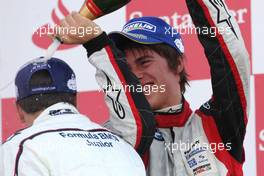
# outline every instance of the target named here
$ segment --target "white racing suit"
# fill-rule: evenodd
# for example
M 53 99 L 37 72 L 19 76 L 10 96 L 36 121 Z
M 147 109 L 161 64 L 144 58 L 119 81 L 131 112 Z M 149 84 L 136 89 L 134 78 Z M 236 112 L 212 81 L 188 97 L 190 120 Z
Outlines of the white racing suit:
M 80 114 L 75 107 L 66 103 L 58 103 L 51 106 L 42 112 L 34 122 L 33 126 L 17 132 L 6 141 L 1 148 L 2 152 L 1 159 L 3 163 L 3 167 L 0 173 L 1 176 L 83 176 L 87 175 L 94 176 L 146 176 L 145 167 L 140 157 L 134 149 L 126 142 L 116 135 L 102 127 L 92 122 L 85 116 Z
M 88 53 L 89 60 L 97 69 L 97 79 L 100 86 L 106 90 L 106 102 L 111 112 L 111 118 L 107 125 L 116 131 L 126 140 L 136 148 L 143 157 L 147 170 L 149 176 L 184 176 L 188 175 L 203 176 L 223 176 L 230 175 L 234 176 L 243 175 L 242 168 L 245 159 L 244 156 L 243 143 L 246 129 L 249 105 L 249 85 L 250 71 L 249 56 L 246 49 L 237 23 L 230 13 L 222 0 L 186 0 L 187 6 L 194 23 L 196 27 L 202 28 L 229 29 L 225 32 L 216 31 L 216 35 L 200 33 L 198 36 L 207 57 L 211 70 L 212 89 L 213 93 L 212 98 L 201 106 L 198 110 L 192 111 L 183 96 L 182 108 L 174 107 L 169 107 L 165 110 L 155 112 L 156 130 L 154 140 L 149 150 L 141 149 L 138 140 L 142 134 L 141 127 L 141 123 L 137 123 L 139 118 L 131 115 L 127 116 L 122 111 L 123 107 L 130 106 L 133 112 L 134 104 L 129 104 L 132 96 L 134 101 L 138 105 L 143 101 L 143 97 L 137 96 L 137 92 L 123 92 L 120 88 L 116 88 L 111 85 L 124 85 L 138 82 L 129 70 L 124 56 L 111 42 L 105 33 L 84 45 Z

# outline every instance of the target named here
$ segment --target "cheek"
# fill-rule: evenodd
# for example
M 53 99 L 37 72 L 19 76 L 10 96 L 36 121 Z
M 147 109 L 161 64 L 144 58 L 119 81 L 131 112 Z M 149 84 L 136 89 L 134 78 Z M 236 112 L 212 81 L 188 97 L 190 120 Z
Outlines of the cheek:
M 153 92 L 149 95 L 146 95 L 146 98 L 149 103 L 151 106 L 153 110 L 157 110 L 162 108 L 166 101 L 166 95 L 165 97 L 164 93 L 157 92 Z
M 162 81 L 166 78 L 166 74 L 160 69 L 156 67 L 151 67 L 144 69 L 144 71 L 145 77 L 146 75 L 149 79 L 150 78 L 154 79 L 159 82 L 164 82 Z

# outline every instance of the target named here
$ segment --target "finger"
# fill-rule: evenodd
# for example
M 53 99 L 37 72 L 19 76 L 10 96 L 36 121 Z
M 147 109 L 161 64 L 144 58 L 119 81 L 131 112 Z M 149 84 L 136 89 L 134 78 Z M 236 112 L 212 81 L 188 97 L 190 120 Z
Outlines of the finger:
M 87 18 L 83 17 L 80 13 L 76 12 L 72 12 L 72 16 L 74 20 L 78 23 L 83 24 L 83 23 L 87 23 L 87 21 L 91 21 Z
M 57 25 L 54 27 L 53 34 L 55 36 L 60 36 L 62 32 L 61 31 L 61 26 Z
M 61 24 L 60 26 L 56 26 L 55 29 L 55 37 L 59 37 L 60 38 L 65 35 L 68 35 L 70 27 L 66 20 L 64 19 L 65 20 L 61 20 Z
M 70 25 L 66 19 L 66 18 L 62 20 L 61 19 L 60 27 L 62 27 L 69 28 L 70 26 Z
M 70 15 L 68 15 L 65 19 L 67 23 L 71 26 L 76 26 L 77 24 L 75 20 L 72 15 L 71 13 Z
M 60 30 L 60 35 L 69 35 L 69 30 L 71 27 L 69 23 L 68 23 L 66 19 L 65 19 L 61 21 Z
M 48 37 L 51 39 L 54 39 L 56 37 L 54 33 L 48 33 L 47 36 Z
M 73 42 L 73 40 L 67 35 L 63 35 L 59 37 L 55 37 L 62 43 L 67 44 L 72 44 Z

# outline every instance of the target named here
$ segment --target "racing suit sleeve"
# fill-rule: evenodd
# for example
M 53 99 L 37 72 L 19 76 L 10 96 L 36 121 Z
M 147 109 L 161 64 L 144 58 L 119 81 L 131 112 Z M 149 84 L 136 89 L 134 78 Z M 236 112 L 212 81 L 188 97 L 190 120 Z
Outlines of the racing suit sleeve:
M 203 115 L 212 117 L 222 141 L 225 144 L 230 143 L 232 148 L 228 150 L 233 158 L 240 163 L 243 163 L 244 157 L 243 142 L 246 130 L 247 118 L 249 114 L 249 101 L 250 69 L 249 56 L 245 47 L 244 42 L 237 23 L 234 17 L 232 16 L 223 0 L 186 0 L 188 9 L 197 30 L 209 29 L 210 32 L 212 29 L 216 32 L 207 34 L 198 31 L 198 37 L 203 47 L 210 66 L 211 79 L 213 94 L 212 98 L 200 108 L 200 111 Z
M 88 54 L 88 60 L 96 69 L 96 78 L 97 82 L 104 92 L 105 94 L 105 101 L 109 109 L 110 115 L 110 120 L 104 125 L 109 129 L 119 135 L 134 147 L 141 156 L 143 156 L 145 152 L 150 146 L 153 139 L 155 127 L 154 115 L 143 93 L 136 90 L 140 85 L 139 81 L 133 73 L 129 69 L 123 53 L 117 49 L 105 33 L 102 33 L 100 36 L 84 44 Z
M 23 155 L 21 155 L 20 161 L 17 170 L 17 176 L 26 176 L 30 175 L 39 176 L 48 176 L 50 175 L 50 171 L 41 159 L 36 152 L 31 150 L 31 149 L 24 146 L 23 149 Z
M 30 149 L 26 147 L 23 148 L 23 155 L 20 156 L 19 164 L 18 164 L 16 159 L 19 154 L 18 152 L 17 152 L 19 148 L 17 145 L 13 145 L 6 143 L 2 145 L 1 150 L 2 153 L 0 157 L 2 166 L 1 171 L 0 169 L 1 176 L 26 176 L 30 175 L 39 176 L 49 176 L 49 170 L 41 160 L 37 153 Z

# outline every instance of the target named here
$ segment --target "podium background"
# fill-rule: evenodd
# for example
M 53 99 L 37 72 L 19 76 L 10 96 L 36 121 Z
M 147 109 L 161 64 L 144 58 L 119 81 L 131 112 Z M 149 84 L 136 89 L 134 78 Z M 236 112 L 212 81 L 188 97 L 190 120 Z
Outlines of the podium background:
M 25 1 L 13 0 L 6 1 L 0 0 L 0 94 L 0 142 L 3 141 L 14 132 L 24 126 L 20 123 L 17 116 L 14 104 L 15 89 L 14 86 L 14 79 L 17 69 L 27 61 L 43 55 L 49 42 L 47 38 L 39 36 L 36 32 L 42 27 L 49 24 L 53 25 L 70 12 L 74 10 L 78 11 L 84 0 L 27 0 Z M 264 2 L 255 0 L 225 0 L 239 24 L 249 52 L 251 57 L 252 68 L 251 85 L 251 108 L 246 137 L 245 143 L 246 159 L 244 167 L 245 175 L 251 175 L 264 176 L 264 171 L 263 163 L 264 161 L 264 110 L 263 106 L 264 94 L 264 73 L 263 34 L 264 22 L 263 24 L 264 13 L 263 8 Z M 95 70 L 87 61 L 85 50 L 80 46 L 63 46 L 56 52 L 55 56 L 64 60 L 72 67 L 77 75 L 77 84 L 79 93 L 78 98 L 78 102 L 80 111 L 88 116 L 93 120 L 99 123 L 103 123 L 108 117 L 108 111 L 103 101 L 103 95 L 97 90 L 99 89 L 94 78 Z M 189 28 L 192 24 L 184 0 L 133 0 L 130 4 L 116 12 L 95 21 L 107 32 L 115 30 L 120 30 L 127 20 L 133 17 L 151 15 L 160 17 L 175 27 L 180 26 Z M 193 109 L 197 108 L 211 97 L 212 92 L 209 72 L 209 68 L 201 47 L 195 35 L 183 35 L 187 56 L 187 69 L 191 79 L 190 88 L 187 88 L 186 99 L 190 102 Z

